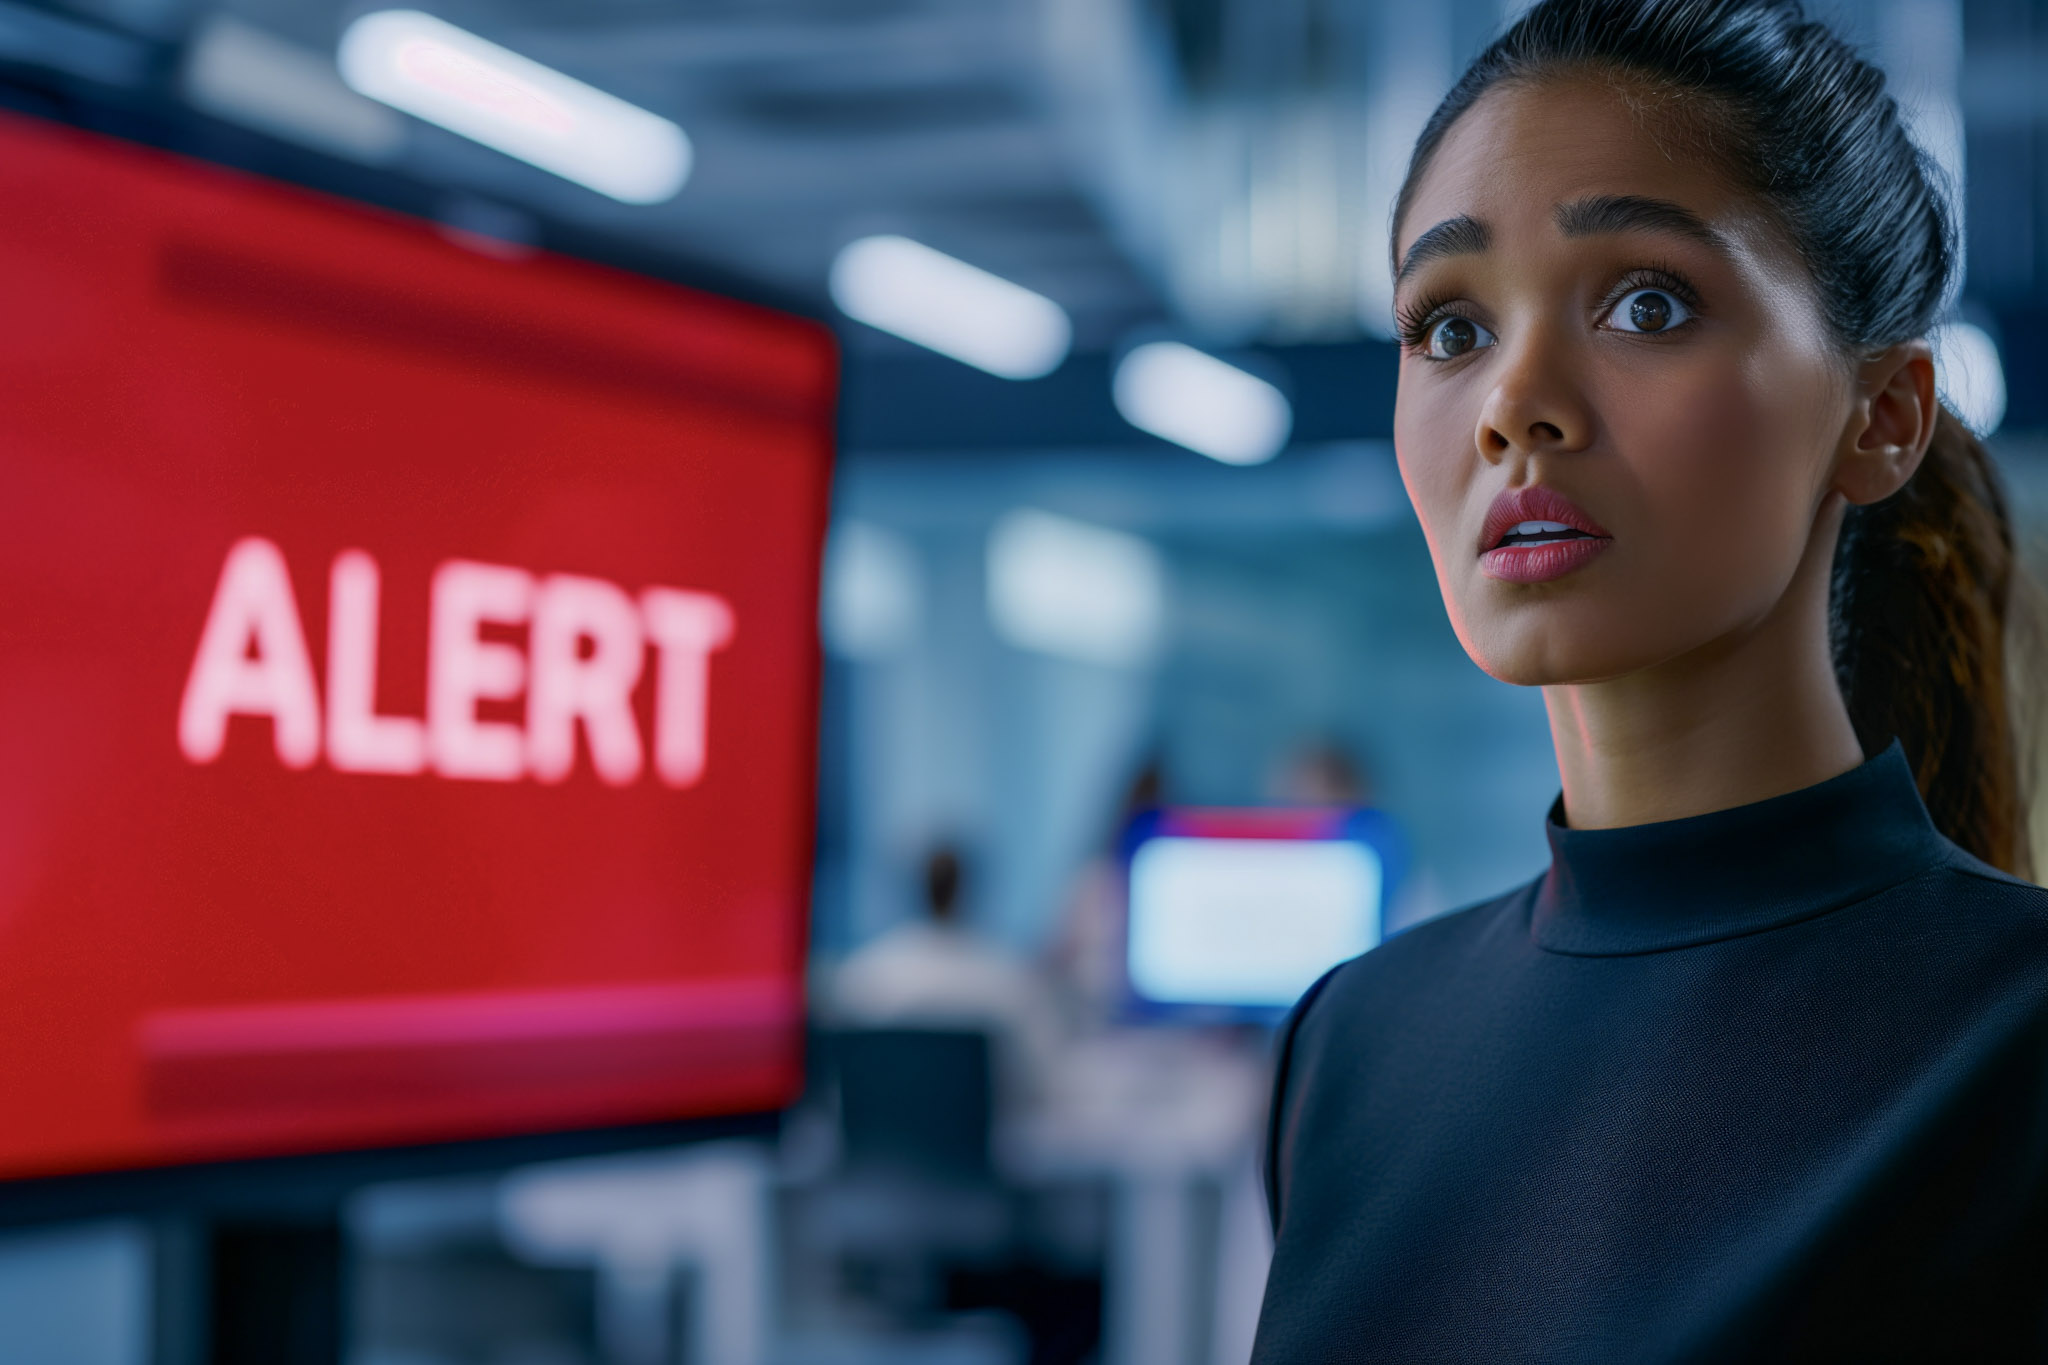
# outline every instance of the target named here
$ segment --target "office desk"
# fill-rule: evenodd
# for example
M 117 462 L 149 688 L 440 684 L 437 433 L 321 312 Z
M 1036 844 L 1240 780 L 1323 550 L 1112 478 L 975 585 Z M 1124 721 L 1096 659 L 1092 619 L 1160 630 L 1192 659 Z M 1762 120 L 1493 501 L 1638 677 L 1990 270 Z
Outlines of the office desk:
M 1265 1043 L 1233 1035 L 1158 1029 L 1118 1031 L 1082 1041 L 1069 1048 L 1043 1102 L 1030 1116 L 997 1131 L 995 1157 L 1003 1176 L 1022 1185 L 1083 1179 L 1106 1180 L 1113 1191 L 1113 1218 L 1106 1270 L 1103 1365 L 1241 1365 L 1247 1357 L 1270 1247 L 1255 1165 L 1267 1102 L 1269 1067 Z M 1211 1236 L 1199 1209 L 1206 1188 L 1220 1194 L 1220 1216 Z

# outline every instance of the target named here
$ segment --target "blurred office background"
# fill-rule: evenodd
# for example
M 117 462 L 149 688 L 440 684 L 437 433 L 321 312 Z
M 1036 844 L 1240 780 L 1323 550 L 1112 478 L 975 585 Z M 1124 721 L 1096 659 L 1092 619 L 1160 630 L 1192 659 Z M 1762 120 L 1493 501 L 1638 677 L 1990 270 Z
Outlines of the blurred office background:
M 1457 70 L 1520 5 L 1483 0 L 434 0 L 436 17 L 675 122 L 688 136 L 687 178 L 628 203 L 360 95 L 336 68 L 343 35 L 378 6 L 341 0 L 0 0 L 0 102 L 429 219 L 477 251 L 512 256 L 544 247 L 831 317 L 844 345 L 843 431 L 821 627 L 827 652 L 813 939 L 818 1083 L 778 1138 L 370 1187 L 348 1205 L 350 1284 L 336 1335 L 356 1365 L 569 1365 L 573 1362 L 1227 1362 L 1245 1359 L 1267 1251 L 1255 1166 L 1269 1035 L 1234 1016 L 1133 1017 L 1119 994 L 1116 838 L 1142 806 L 1371 805 L 1398 821 L 1411 855 L 1389 928 L 1486 896 L 1542 868 L 1542 813 L 1557 783 L 1538 698 L 1479 675 L 1453 640 L 1387 441 L 1392 396 L 1384 228 L 1413 135 Z M 1943 343 L 1946 384 L 1994 439 L 2034 527 L 2048 511 L 2048 4 L 2038 0 L 1846 0 L 1825 10 L 1890 68 L 1921 136 L 1962 187 L 1969 270 Z M 0 1361 L 138 1365 L 179 1350 L 160 1295 L 178 1228 L 121 1219 L 0 1234 Z M 945 290 L 986 288 L 994 331 L 956 336 L 874 302 Z M 975 999 L 933 999 L 904 984 L 922 952 L 973 957 Z M 1207 452 L 1159 436 L 1158 403 L 1211 404 Z M 951 1020 L 996 1040 L 980 1052 L 912 1027 Z M 950 276 L 906 239 L 1030 292 Z

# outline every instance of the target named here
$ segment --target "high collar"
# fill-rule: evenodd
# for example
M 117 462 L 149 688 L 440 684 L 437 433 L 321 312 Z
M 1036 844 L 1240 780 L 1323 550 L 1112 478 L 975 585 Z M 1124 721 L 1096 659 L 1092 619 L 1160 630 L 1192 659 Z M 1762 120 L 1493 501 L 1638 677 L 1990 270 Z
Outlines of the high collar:
M 1561 802 L 1553 805 L 1547 831 L 1554 861 L 1537 886 L 1531 921 L 1533 941 L 1547 951 L 1584 956 L 1625 955 L 1685 947 L 1770 929 L 1822 914 L 1868 897 L 1943 862 L 1952 846 L 1931 823 L 1902 750 L 1895 742 L 1880 755 L 1833 779 L 1776 798 L 1689 818 L 1611 829 L 1575 830 L 1560 824 Z

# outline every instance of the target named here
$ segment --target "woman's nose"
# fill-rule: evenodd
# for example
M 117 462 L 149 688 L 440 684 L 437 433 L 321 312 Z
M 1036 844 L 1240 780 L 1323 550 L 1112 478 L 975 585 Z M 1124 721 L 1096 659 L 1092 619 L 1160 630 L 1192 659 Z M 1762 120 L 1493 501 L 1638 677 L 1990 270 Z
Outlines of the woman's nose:
M 1522 357 L 1510 357 L 1481 412 L 1476 435 L 1477 448 L 1485 458 L 1498 462 L 1513 453 L 1563 452 L 1583 448 L 1591 437 L 1591 415 L 1577 388 L 1533 347 Z

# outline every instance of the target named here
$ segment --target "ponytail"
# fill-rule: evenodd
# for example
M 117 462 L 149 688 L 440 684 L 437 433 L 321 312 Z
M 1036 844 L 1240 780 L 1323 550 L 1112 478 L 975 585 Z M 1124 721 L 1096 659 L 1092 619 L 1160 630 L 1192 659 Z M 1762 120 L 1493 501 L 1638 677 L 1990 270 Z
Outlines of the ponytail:
M 2028 771 L 2011 664 L 2031 643 L 2030 623 L 2015 620 L 2029 605 L 1999 473 L 1980 440 L 1944 406 L 1923 464 L 1902 490 L 1882 503 L 1848 509 L 1833 564 L 1830 622 L 1834 665 L 1853 725 L 1867 753 L 1898 738 L 1933 820 L 1950 839 L 1981 860 L 2018 876 L 2031 875 L 2026 806 Z

